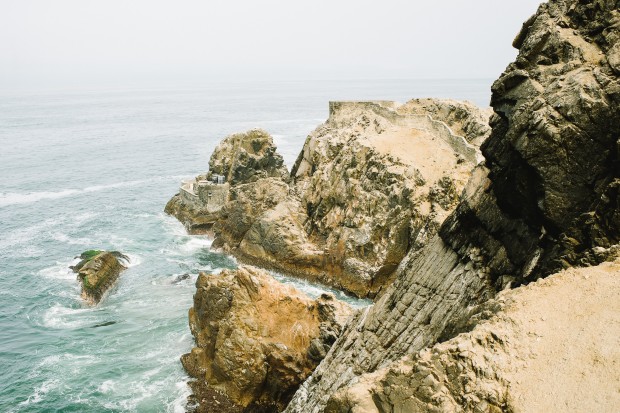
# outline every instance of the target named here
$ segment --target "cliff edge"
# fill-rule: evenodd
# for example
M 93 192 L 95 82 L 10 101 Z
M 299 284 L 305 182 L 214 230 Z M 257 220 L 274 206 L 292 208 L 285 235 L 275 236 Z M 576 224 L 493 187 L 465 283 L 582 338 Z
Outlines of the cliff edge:
M 332 395 L 354 386 L 361 376 L 391 366 L 404 356 L 453 337 L 462 330 L 476 307 L 492 298 L 502 289 L 527 284 L 565 267 L 593 265 L 615 257 L 620 234 L 618 144 L 620 133 L 620 104 L 619 59 L 620 19 L 617 2 L 551 0 L 541 6 L 536 14 L 525 23 L 514 44 L 520 50 L 517 58 L 493 85 L 491 135 L 481 146 L 486 162 L 475 170 L 455 211 L 446 219 L 435 238 L 422 250 L 405 258 L 398 269 L 396 280 L 374 305 L 354 317 L 324 360 L 296 394 L 286 412 L 322 412 Z

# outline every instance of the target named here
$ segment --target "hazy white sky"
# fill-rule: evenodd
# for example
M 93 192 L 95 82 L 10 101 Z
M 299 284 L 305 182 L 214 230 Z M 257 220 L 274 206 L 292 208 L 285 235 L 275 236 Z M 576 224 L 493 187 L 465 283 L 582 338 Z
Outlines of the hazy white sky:
M 537 10 L 540 0 L 354 0 L 53 0 L 0 0 L 0 90 L 27 87 L 52 87 L 60 85 L 171 81 L 175 79 L 218 80 L 302 79 L 483 78 L 496 78 L 517 53 L 510 45 L 524 21 Z

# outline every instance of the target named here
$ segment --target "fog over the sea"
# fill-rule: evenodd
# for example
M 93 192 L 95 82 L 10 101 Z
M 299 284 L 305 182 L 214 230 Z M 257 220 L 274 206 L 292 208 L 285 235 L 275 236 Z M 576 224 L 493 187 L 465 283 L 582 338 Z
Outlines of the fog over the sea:
M 523 22 L 536 11 L 540 0 L 446 0 L 424 1 L 400 0 L 316 0 L 310 1 L 266 0 L 0 0 L 0 91 L 27 89 L 44 89 L 68 87 L 170 84 L 177 82 L 324 79 L 361 79 L 496 78 L 517 53 L 510 45 Z

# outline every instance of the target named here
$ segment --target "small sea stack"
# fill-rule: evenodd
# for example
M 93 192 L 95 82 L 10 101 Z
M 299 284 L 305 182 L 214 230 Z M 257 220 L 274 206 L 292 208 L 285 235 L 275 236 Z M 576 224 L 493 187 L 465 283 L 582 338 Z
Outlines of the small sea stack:
M 127 256 L 117 251 L 87 250 L 78 257 L 82 260 L 76 265 L 70 268 L 77 273 L 80 282 L 82 286 L 82 291 L 81 295 L 84 300 L 90 303 L 95 304 L 99 303 L 104 294 L 115 282 L 121 272 L 127 268 L 126 265 L 130 260 Z

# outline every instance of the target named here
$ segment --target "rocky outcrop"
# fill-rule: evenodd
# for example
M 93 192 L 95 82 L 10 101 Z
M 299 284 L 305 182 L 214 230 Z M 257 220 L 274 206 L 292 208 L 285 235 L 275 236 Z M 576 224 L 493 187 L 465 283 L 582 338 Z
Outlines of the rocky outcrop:
M 558 406 L 570 411 L 613 411 L 620 403 L 620 394 L 616 388 L 620 380 L 620 349 L 618 337 L 620 322 L 616 316 L 620 311 L 620 261 L 589 268 L 569 269 L 522 288 L 507 290 L 477 309 L 478 315 L 490 319 L 479 323 L 472 332 L 462 334 L 452 339 L 396 361 L 386 368 L 361 376 L 357 383 L 329 397 L 325 413 L 365 412 L 372 413 L 397 411 L 416 412 L 532 412 L 558 411 Z
M 190 329 L 196 340 L 196 347 L 181 358 L 186 371 L 207 389 L 223 394 L 241 411 L 282 411 L 299 385 L 307 378 L 335 341 L 351 309 L 327 293 L 313 300 L 291 287 L 279 283 L 266 272 L 253 267 L 242 266 L 235 270 L 227 270 L 217 275 L 208 275 L 201 273 L 196 283 L 197 291 L 194 297 L 194 305 L 189 311 Z M 196 394 L 196 399 L 208 404 L 212 399 Z M 201 388 L 193 384 L 194 390 Z
M 76 266 L 70 267 L 77 275 L 82 287 L 81 295 L 84 300 L 93 304 L 97 304 L 109 288 L 113 286 L 119 275 L 126 267 L 122 264 L 129 262 L 128 257 L 117 251 L 112 251 L 88 250 L 80 255 L 81 260 Z
M 321 412 L 333 394 L 351 389 L 361 376 L 394 365 L 407 354 L 412 354 L 458 333 L 473 306 L 485 302 L 503 288 L 529 283 L 567 266 L 595 264 L 612 256 L 620 235 L 618 216 L 618 138 L 620 134 L 620 85 L 615 64 L 620 19 L 617 2 L 552 0 L 540 6 L 537 14 L 525 23 L 515 42 L 520 54 L 493 86 L 491 136 L 481 145 L 486 162 L 476 169 L 457 208 L 442 225 L 436 238 L 418 253 L 408 255 L 401 264 L 395 281 L 374 305 L 354 317 L 328 355 L 295 395 L 286 412 Z
M 215 149 L 209 161 L 209 174 L 224 175 L 226 181 L 232 185 L 253 182 L 263 178 L 275 177 L 287 182 L 289 174 L 281 155 L 277 153 L 272 137 L 266 131 L 255 129 L 244 133 L 233 134 L 224 139 Z
M 174 197 L 166 208 L 191 229 L 208 226 L 215 235 L 213 246 L 232 253 L 244 261 L 335 286 L 358 296 L 374 296 L 393 279 L 397 267 L 410 250 L 418 250 L 427 243 L 456 204 L 473 167 L 482 159 L 476 146 L 471 144 L 489 135 L 488 118 L 471 104 L 446 100 L 423 99 L 411 101 L 401 106 L 393 102 L 331 102 L 329 119 L 308 137 L 289 178 L 285 176 L 281 161 L 270 138 L 264 138 L 261 145 L 255 143 L 256 131 L 227 138 L 216 149 L 210 161 L 210 172 L 204 179 L 214 175 L 226 175 L 230 189 L 225 205 L 214 215 L 198 208 L 192 210 L 192 198 Z
M 281 156 L 276 150 L 272 137 L 262 130 L 255 129 L 244 133 L 234 134 L 227 137 L 216 147 L 209 162 L 209 172 L 190 181 L 183 182 L 179 192 L 166 205 L 165 212 L 175 217 L 182 222 L 190 234 L 202 234 L 209 233 L 214 223 L 223 218 L 223 209 L 230 198 L 230 186 L 253 183 L 269 178 L 273 178 L 269 182 L 281 182 L 285 184 L 289 181 L 289 174 Z M 237 191 L 232 193 L 232 200 L 236 199 Z M 249 211 L 248 217 L 254 217 L 253 211 Z M 230 222 L 231 226 L 237 225 L 235 222 Z M 218 177 L 224 182 L 218 182 Z M 274 195 L 271 191 L 267 195 Z

